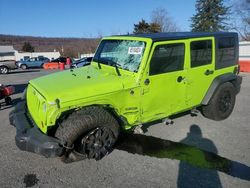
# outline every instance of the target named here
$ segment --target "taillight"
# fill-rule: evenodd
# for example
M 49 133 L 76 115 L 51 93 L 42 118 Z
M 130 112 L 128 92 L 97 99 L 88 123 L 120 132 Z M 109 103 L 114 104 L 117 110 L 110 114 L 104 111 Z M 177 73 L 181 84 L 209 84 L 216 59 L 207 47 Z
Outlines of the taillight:
M 6 86 L 8 87 L 4 87 L 3 91 L 3 95 L 6 96 L 8 96 L 14 93 L 15 92 L 15 88 L 12 86 Z
M 235 67 L 233 73 L 238 75 L 240 71 L 240 65 L 239 65 Z

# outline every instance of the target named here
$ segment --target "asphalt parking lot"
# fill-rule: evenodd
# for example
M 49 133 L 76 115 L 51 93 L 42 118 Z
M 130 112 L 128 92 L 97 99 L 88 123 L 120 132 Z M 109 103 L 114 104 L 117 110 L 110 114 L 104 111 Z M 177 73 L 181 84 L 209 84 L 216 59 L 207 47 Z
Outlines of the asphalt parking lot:
M 250 74 L 242 73 L 243 81 L 241 91 L 237 97 L 235 109 L 230 117 L 226 120 L 218 122 L 206 119 L 200 115 L 192 117 L 187 115 L 175 119 L 173 125 L 166 125 L 159 123 L 142 128 L 147 132 L 143 135 L 125 137 L 111 154 L 99 161 L 91 160 L 85 160 L 67 164 L 63 163 L 57 158 L 47 158 L 31 153 L 21 151 L 16 147 L 14 139 L 15 135 L 15 128 L 9 125 L 8 114 L 12 110 L 13 106 L 3 106 L 0 110 L 0 187 L 250 187 L 250 93 Z M 55 72 L 55 71 L 34 70 L 20 71 L 15 71 L 8 75 L 0 75 L 0 84 L 13 84 L 16 88 L 16 93 L 13 97 L 14 103 L 17 103 L 27 83 L 30 79 Z M 196 156 L 201 153 L 204 153 L 211 165 L 203 164 L 200 158 Z M 226 164 L 224 167 L 230 166 L 230 169 L 220 168 L 221 163 Z M 159 146 L 161 152 L 154 148 L 155 145 Z M 175 152 L 169 154 L 170 150 Z

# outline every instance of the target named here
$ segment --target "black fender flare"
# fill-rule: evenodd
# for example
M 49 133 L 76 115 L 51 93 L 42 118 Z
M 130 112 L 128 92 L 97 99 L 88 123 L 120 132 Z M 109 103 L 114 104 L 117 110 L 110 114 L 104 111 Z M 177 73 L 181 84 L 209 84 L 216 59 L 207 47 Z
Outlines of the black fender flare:
M 242 81 L 242 77 L 234 74 L 232 73 L 228 73 L 226 74 L 220 75 L 215 78 L 209 88 L 201 103 L 203 105 L 207 105 L 212 97 L 217 88 L 222 84 L 226 82 L 231 82 L 234 86 L 236 90 L 236 92 L 237 94 L 240 90 L 240 86 Z

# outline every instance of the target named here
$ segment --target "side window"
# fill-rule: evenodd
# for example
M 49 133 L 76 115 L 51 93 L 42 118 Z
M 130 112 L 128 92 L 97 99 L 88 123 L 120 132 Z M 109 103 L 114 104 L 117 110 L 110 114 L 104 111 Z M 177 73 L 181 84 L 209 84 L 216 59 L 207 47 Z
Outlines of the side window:
M 224 38 L 220 38 L 218 44 L 218 60 L 221 62 L 227 61 L 231 61 L 234 60 L 235 56 L 235 39 L 232 37 L 222 37 Z
M 212 63 L 212 40 L 203 40 L 201 41 L 195 41 L 191 42 L 190 48 L 191 52 L 191 66 L 192 68 L 201 66 L 206 65 Z
M 177 44 L 173 44 L 159 45 L 155 48 L 150 64 L 150 69 L 149 74 L 152 75 L 160 74 L 165 73 L 176 71 L 183 70 L 184 64 L 184 56 L 185 46 L 183 43 L 179 43 Z

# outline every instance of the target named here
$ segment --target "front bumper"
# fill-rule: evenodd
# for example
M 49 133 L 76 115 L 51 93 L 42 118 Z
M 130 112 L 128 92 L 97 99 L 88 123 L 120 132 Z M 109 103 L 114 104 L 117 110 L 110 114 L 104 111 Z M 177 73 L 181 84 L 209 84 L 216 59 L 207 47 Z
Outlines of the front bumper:
M 15 138 L 16 144 L 17 145 L 19 149 L 35 153 L 42 155 L 46 157 L 56 157 L 61 155 L 63 151 L 63 148 L 59 140 L 53 137 L 48 136 L 42 133 L 37 127 L 34 123 L 29 120 L 27 113 L 25 100 L 23 100 L 16 105 L 15 108 L 9 115 L 10 124 L 15 126 L 16 128 L 16 134 Z

